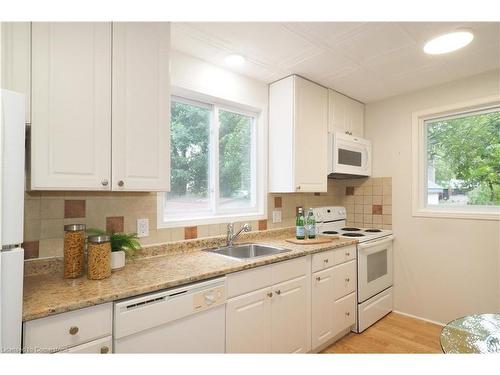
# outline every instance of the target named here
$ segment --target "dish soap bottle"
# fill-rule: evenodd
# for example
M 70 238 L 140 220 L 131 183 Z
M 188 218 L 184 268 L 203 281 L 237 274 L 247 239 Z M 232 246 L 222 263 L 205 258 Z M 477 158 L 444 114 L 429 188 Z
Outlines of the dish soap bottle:
M 312 208 L 310 208 L 308 212 L 307 218 L 306 221 L 307 231 L 307 235 L 309 239 L 314 239 L 316 236 L 316 225 L 314 213 Z
M 298 213 L 296 219 L 296 239 L 300 240 L 304 240 L 305 238 L 305 219 L 303 214 L 303 210 L 301 207 L 298 209 Z

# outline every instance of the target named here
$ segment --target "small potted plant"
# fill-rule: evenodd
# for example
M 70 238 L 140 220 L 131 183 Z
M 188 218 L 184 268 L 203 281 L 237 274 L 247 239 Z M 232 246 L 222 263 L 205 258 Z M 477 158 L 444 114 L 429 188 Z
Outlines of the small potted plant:
M 110 236 L 111 250 L 111 270 L 117 270 L 122 269 L 125 265 L 126 255 L 128 258 L 132 258 L 136 250 L 141 247 L 136 233 L 107 233 L 106 231 L 98 229 L 89 229 L 87 232 L 88 235 L 101 235 L 106 234 Z

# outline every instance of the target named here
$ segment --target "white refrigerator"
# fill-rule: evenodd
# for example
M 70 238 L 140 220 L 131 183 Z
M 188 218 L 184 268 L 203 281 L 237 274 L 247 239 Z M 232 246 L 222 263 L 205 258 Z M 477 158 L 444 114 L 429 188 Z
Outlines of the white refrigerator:
M 21 352 L 23 274 L 24 252 L 22 247 L 23 237 L 24 191 L 25 149 L 25 102 L 24 95 L 15 92 L 0 89 L 0 119 L 1 123 L 0 142 L 1 167 L 0 172 L 0 241 L 1 245 L 0 256 L 0 352 L 5 353 Z

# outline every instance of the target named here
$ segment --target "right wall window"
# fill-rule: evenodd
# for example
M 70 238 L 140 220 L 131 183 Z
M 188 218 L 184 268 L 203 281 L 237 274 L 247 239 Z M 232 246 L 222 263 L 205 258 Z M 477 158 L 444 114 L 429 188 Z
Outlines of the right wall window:
M 434 115 L 430 114 L 419 117 L 417 133 L 418 137 L 418 189 L 417 196 L 418 204 L 413 212 L 418 216 L 451 216 L 458 213 L 464 213 L 469 215 L 484 214 L 497 216 L 500 212 L 500 105 L 484 108 L 470 109 Z

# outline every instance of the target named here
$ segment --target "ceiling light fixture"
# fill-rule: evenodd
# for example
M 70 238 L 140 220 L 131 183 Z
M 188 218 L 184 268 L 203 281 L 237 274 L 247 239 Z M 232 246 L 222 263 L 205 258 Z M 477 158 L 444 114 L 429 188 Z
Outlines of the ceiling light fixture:
M 230 66 L 238 66 L 242 65 L 245 61 L 244 57 L 240 55 L 236 54 L 232 54 L 225 57 L 225 63 Z
M 472 41 L 474 37 L 472 33 L 468 31 L 457 31 L 441 35 L 430 40 L 424 45 L 423 49 L 425 53 L 435 55 L 449 53 L 464 47 Z

